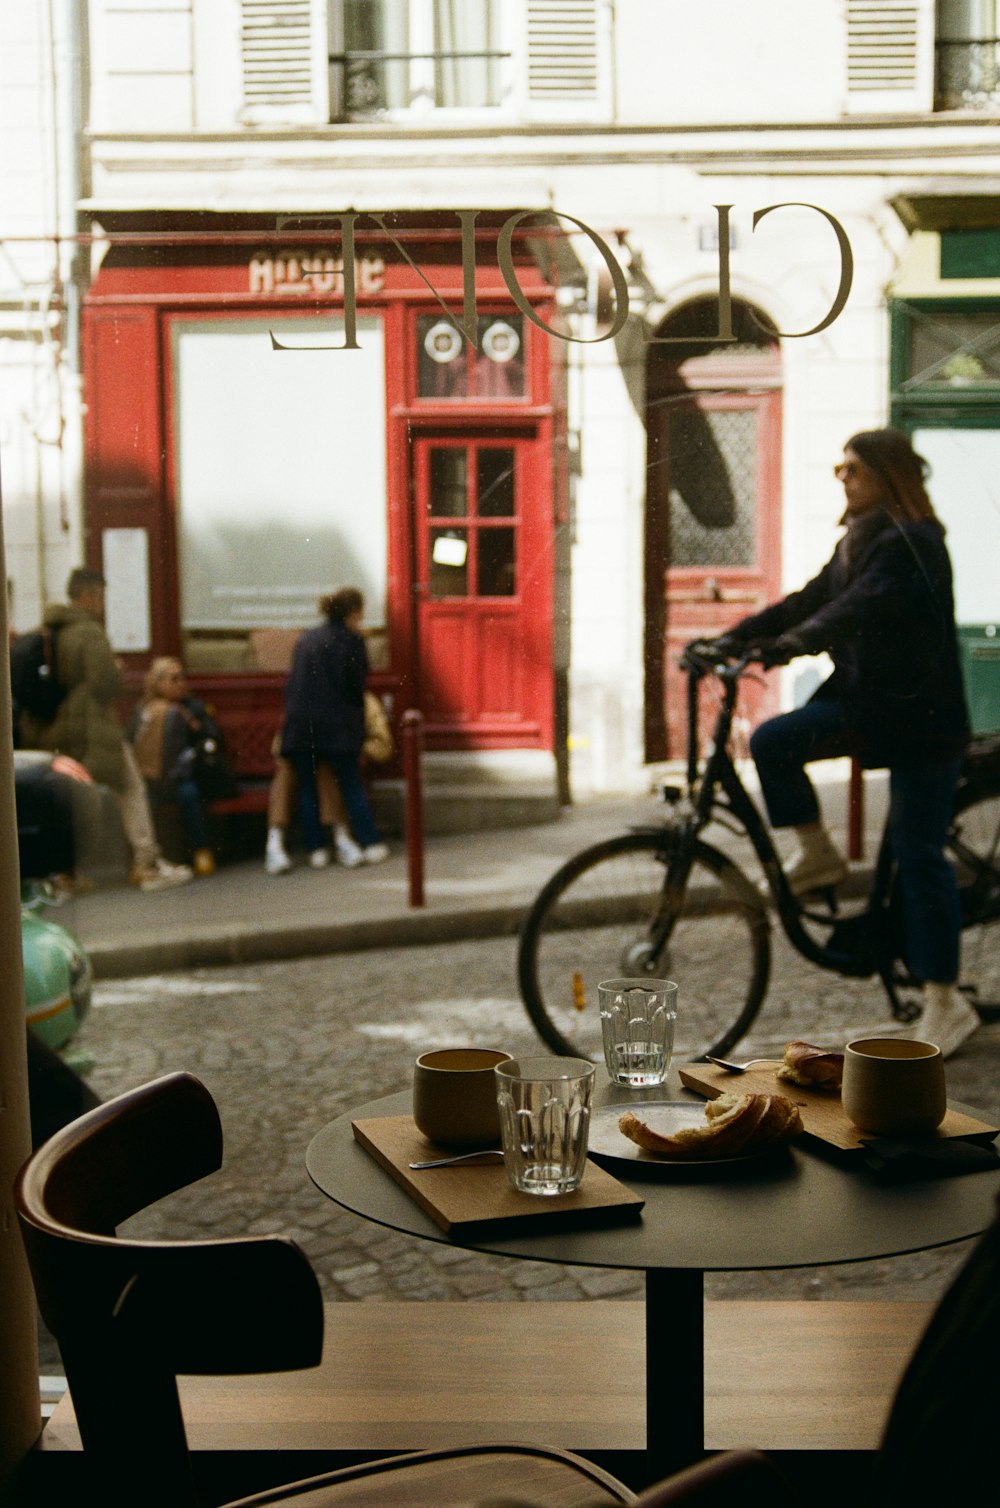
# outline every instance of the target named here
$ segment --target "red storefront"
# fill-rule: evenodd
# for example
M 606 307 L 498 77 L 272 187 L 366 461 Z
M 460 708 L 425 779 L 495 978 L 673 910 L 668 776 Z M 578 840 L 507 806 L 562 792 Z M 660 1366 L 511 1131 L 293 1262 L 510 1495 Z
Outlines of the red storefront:
M 473 325 L 471 235 L 465 245 L 457 215 L 411 226 L 394 216 L 391 234 L 358 216 L 346 296 L 341 241 L 335 229 L 275 232 L 261 223 L 177 224 L 150 232 L 106 222 L 108 245 L 84 305 L 87 558 L 108 576 L 108 632 L 135 679 L 155 654 L 181 655 L 197 692 L 216 705 L 242 775 L 267 776 L 288 661 L 297 633 L 315 621 L 318 594 L 349 583 L 365 591 L 372 681 L 396 720 L 408 706 L 421 709 L 431 750 L 554 748 L 553 563 L 558 487 L 554 366 L 565 348 L 532 322 L 554 317 L 553 295 L 525 246 L 501 272 L 496 231 L 476 218 Z M 476 338 L 475 348 L 447 317 L 435 293 Z

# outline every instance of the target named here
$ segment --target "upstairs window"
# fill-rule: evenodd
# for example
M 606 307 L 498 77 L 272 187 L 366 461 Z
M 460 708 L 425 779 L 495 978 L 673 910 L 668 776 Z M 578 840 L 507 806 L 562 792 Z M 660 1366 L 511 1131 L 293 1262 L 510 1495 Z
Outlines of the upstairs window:
M 423 113 L 441 109 L 466 110 L 494 109 L 502 104 L 508 88 L 510 51 L 504 45 L 503 0 L 335 0 L 331 20 L 331 96 L 334 118 L 363 119 L 400 111 Z
M 1000 103 L 1000 38 L 997 0 L 938 0 L 937 11 L 936 68 L 936 108 L 940 110 L 972 110 L 995 111 Z

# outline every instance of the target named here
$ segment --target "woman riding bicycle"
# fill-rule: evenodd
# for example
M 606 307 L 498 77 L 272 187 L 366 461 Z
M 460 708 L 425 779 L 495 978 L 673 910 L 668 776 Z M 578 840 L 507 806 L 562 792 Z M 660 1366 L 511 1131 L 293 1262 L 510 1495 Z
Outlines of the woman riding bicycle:
M 854 435 L 834 471 L 845 492 L 844 534 L 829 562 L 807 586 L 734 626 L 716 645 L 731 654 L 755 647 L 768 668 L 802 655 L 830 654 L 835 670 L 804 706 L 760 724 L 750 743 L 772 827 L 794 827 L 802 850 L 788 872 L 794 894 L 836 886 L 848 869 L 823 826 L 815 791 L 803 767 L 813 760 L 852 755 L 865 767 L 888 767 L 890 774 L 889 830 L 904 903 L 905 962 L 924 987 L 920 1033 L 950 1055 L 980 1025 L 979 1016 L 957 991 L 960 921 L 957 884 L 943 850 L 969 726 L 959 662 L 950 563 L 943 532 L 924 485 L 929 466 L 900 431 L 880 429 Z

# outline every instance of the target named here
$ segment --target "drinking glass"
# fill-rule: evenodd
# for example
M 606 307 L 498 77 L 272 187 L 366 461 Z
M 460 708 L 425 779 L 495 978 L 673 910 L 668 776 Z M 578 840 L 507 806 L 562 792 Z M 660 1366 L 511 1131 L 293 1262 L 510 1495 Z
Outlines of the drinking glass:
M 587 1155 L 591 1098 L 595 1072 L 594 1064 L 583 1059 L 554 1057 L 512 1059 L 496 1066 L 495 1073 L 505 1167 L 510 1183 L 521 1192 L 543 1195 L 564 1194 L 576 1188 L 583 1178 Z
M 633 1087 L 644 1087 L 662 1084 L 666 1078 L 672 1058 L 678 986 L 672 981 L 650 978 L 628 977 L 599 982 L 598 991 L 605 1060 L 612 1083 Z

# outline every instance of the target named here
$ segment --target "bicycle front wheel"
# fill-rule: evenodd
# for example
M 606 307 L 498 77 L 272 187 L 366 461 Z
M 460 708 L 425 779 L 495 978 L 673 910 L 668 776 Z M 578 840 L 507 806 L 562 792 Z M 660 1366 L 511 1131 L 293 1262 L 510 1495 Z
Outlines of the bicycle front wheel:
M 597 985 L 601 980 L 621 976 L 669 977 L 679 984 L 675 1055 L 687 1059 L 729 1052 L 748 1030 L 764 998 L 770 967 L 769 926 L 764 902 L 744 874 L 726 856 L 706 844 L 696 843 L 688 882 L 682 893 L 670 897 L 666 887 L 667 869 L 677 839 L 668 831 L 626 834 L 591 847 L 566 863 L 542 889 L 523 925 L 517 957 L 521 994 L 535 1029 L 554 1053 L 603 1059 Z M 656 939 L 668 914 L 674 923 L 667 939 L 658 949 Z
M 955 867 L 959 886 L 962 921 L 961 958 L 959 988 L 986 1019 L 997 1019 L 1000 1014 L 1000 781 L 985 781 L 960 791 L 956 801 L 956 812 L 947 851 Z

